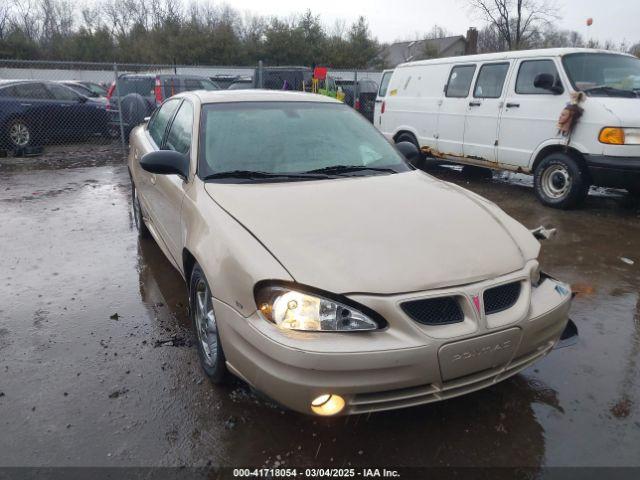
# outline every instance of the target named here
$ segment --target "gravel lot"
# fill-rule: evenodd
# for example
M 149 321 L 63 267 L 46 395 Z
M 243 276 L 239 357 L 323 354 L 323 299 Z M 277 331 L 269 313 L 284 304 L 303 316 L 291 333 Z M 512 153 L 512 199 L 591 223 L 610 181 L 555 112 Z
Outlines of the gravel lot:
M 487 197 L 530 228 L 541 225 L 558 228 L 558 236 L 544 245 L 543 264 L 548 272 L 571 283 L 576 293 L 571 316 L 580 330 L 579 344 L 558 350 L 522 374 L 489 389 L 443 403 L 373 415 L 321 420 L 286 411 L 259 396 L 239 381 L 226 386 L 212 386 L 201 372 L 187 319 L 185 286 L 153 241 L 138 242 L 129 206 L 130 183 L 118 144 L 56 146 L 39 158 L 0 158 L 0 462 L 0 466 L 361 466 L 384 465 L 407 466 L 640 466 L 640 206 L 618 191 L 594 191 L 583 210 L 564 212 L 542 207 L 535 199 L 529 178 L 504 173 L 493 179 L 470 179 L 462 173 L 445 167 L 432 172 Z

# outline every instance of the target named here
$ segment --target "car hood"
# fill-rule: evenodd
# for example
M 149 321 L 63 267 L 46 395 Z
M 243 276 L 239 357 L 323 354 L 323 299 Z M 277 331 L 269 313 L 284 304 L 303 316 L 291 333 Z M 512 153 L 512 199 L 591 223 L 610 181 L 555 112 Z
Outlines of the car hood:
M 526 261 L 537 257 L 539 244 L 525 228 L 491 203 L 457 186 L 440 181 L 419 171 L 398 174 L 299 182 L 244 184 L 207 183 L 205 188 L 212 199 L 247 228 L 282 264 L 297 282 L 336 293 L 362 292 L 384 294 L 424 290 L 473 282 L 506 274 L 523 268 Z
M 587 101 L 584 106 L 585 110 L 589 108 L 589 104 L 598 103 L 611 114 L 620 122 L 619 125 L 613 125 L 611 126 L 634 127 L 640 125 L 640 98 L 626 98 L 610 97 L 597 96 L 593 97 L 588 97 Z

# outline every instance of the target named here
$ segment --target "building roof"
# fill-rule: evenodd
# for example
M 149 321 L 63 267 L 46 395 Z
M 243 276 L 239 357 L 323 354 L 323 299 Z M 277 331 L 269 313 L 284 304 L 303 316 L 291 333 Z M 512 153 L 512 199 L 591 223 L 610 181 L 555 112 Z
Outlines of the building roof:
M 428 49 L 433 49 L 436 54 L 440 55 L 456 43 L 460 41 L 466 42 L 465 37 L 461 35 L 445 37 L 440 38 L 401 42 L 397 42 L 390 45 L 383 50 L 382 55 L 387 63 L 393 66 L 403 63 L 411 61 L 424 59 L 427 55 Z

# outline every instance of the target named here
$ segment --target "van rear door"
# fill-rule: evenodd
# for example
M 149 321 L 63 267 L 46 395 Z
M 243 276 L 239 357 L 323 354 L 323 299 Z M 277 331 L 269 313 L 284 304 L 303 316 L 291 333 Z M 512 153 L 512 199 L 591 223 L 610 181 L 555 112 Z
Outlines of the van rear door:
M 386 96 L 389 83 L 394 70 L 385 70 L 382 75 L 377 95 L 375 102 L 373 122 L 376 127 L 380 129 L 382 117 L 381 119 L 382 110 L 381 112 L 382 105 Z

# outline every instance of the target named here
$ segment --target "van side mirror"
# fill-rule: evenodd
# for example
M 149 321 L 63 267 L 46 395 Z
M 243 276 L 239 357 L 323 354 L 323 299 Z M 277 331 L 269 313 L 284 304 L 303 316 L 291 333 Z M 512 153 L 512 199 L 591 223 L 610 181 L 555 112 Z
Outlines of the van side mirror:
M 415 165 L 419 160 L 421 156 L 420 152 L 416 145 L 411 142 L 404 141 L 398 143 L 395 145 L 397 149 L 411 165 Z
M 534 79 L 534 87 L 542 89 L 547 90 L 555 94 L 560 94 L 564 92 L 563 88 L 559 82 L 556 82 L 556 78 L 554 75 L 546 73 L 542 73 L 537 75 Z
M 178 175 L 185 179 L 188 178 L 189 170 L 189 158 L 184 154 L 171 150 L 159 150 L 144 154 L 140 160 L 140 165 L 142 169 L 150 173 L 165 175 Z

